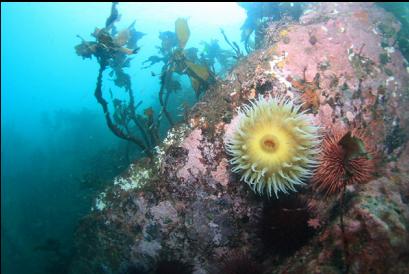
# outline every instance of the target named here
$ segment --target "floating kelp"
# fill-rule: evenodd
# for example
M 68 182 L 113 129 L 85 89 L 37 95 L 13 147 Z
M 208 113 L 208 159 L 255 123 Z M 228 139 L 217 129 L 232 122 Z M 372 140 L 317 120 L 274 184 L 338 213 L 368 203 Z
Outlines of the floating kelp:
M 162 41 L 160 49 L 162 53 L 170 52 L 172 48 L 177 47 L 178 43 L 178 39 L 175 32 L 167 31 L 163 32 L 160 32 L 159 37 L 160 40 Z
M 118 136 L 135 143 L 145 151 L 152 150 L 159 140 L 158 130 L 160 126 L 161 113 L 154 122 L 153 108 L 148 109 L 144 116 L 135 113 L 134 100 L 130 76 L 122 69 L 129 67 L 131 59 L 130 55 L 136 54 L 139 49 L 137 42 L 144 34 L 135 30 L 135 21 L 126 29 L 116 32 L 113 24 L 120 19 L 115 2 L 105 28 L 96 28 L 93 34 L 95 41 L 88 42 L 83 39 L 81 44 L 76 47 L 77 54 L 85 58 L 91 58 L 95 56 L 100 64 L 100 73 L 98 77 L 97 89 L 95 95 L 98 101 L 103 107 L 108 126 Z M 159 62 L 164 62 L 160 79 L 161 87 L 159 94 L 160 103 L 162 107 L 162 112 L 167 118 L 171 126 L 175 123 L 166 108 L 169 101 L 169 95 L 181 89 L 181 84 L 172 78 L 173 72 L 182 75 L 186 75 L 191 79 L 192 85 L 197 97 L 205 90 L 212 75 L 208 67 L 200 63 L 197 48 L 185 48 L 190 36 L 190 30 L 186 19 L 179 18 L 175 22 L 175 32 L 161 32 L 159 36 L 162 42 L 159 52 L 162 56 L 152 56 L 144 63 L 149 63 L 148 67 Z M 108 102 L 103 98 L 101 88 L 103 71 L 107 68 L 112 69 L 109 74 L 114 80 L 115 85 L 126 90 L 129 96 L 129 101 L 121 101 L 111 96 L 114 112 L 111 119 Z
M 160 32 L 159 37 L 161 40 L 161 47 L 159 47 L 159 52 L 161 56 L 153 55 L 143 62 L 143 64 L 150 63 L 143 68 L 147 68 L 157 63 L 162 62 L 164 63 L 161 70 L 159 98 L 162 107 L 162 111 L 166 117 L 171 126 L 173 126 L 174 122 L 170 114 L 167 110 L 167 105 L 170 93 L 178 90 L 181 86 L 179 82 L 173 79 L 173 72 L 182 75 L 187 75 L 191 81 L 191 83 L 197 97 L 204 91 L 213 78 L 213 75 L 206 63 L 198 58 L 198 48 L 185 48 L 190 36 L 190 30 L 186 19 L 178 18 L 175 22 L 175 32 L 168 31 Z M 152 75 L 157 76 L 154 72 Z M 157 126 L 159 128 L 159 120 Z
M 117 136 L 135 144 L 147 154 L 150 155 L 151 151 L 158 141 L 156 127 L 152 127 L 153 121 L 153 115 L 147 118 L 136 113 L 135 101 L 131 83 L 131 78 L 123 69 L 130 66 L 131 56 L 135 54 L 140 50 L 136 43 L 146 34 L 135 30 L 135 21 L 130 24 L 129 27 L 118 32 L 116 31 L 115 24 L 120 18 L 117 8 L 118 3 L 114 2 L 111 9 L 111 14 L 107 19 L 104 28 L 96 28 L 92 34 L 96 41 L 87 41 L 79 36 L 81 43 L 75 47 L 76 53 L 84 58 L 96 58 L 100 66 L 95 92 L 95 96 L 98 102 L 102 106 L 107 124 L 111 131 Z M 128 95 L 128 100 L 120 100 L 114 96 L 110 88 L 110 96 L 111 102 L 109 102 L 103 97 L 102 88 L 102 81 L 103 73 L 107 68 L 111 69 L 109 76 L 114 77 L 114 84 L 120 88 L 124 88 Z M 113 114 L 110 113 L 110 103 L 113 108 Z
M 201 65 L 199 65 L 189 61 L 185 61 L 185 63 L 190 70 L 194 73 L 196 78 L 198 77 L 204 81 L 206 81 L 208 80 L 210 75 L 209 70 L 205 67 Z
M 137 43 L 142 37 L 146 35 L 146 34 L 135 30 L 134 26 L 135 24 L 135 20 L 128 28 L 129 36 L 128 39 L 126 46 L 129 48 L 137 48 Z
M 233 49 L 236 54 L 235 58 L 238 59 L 239 59 L 244 56 L 243 55 L 239 47 L 236 42 L 233 42 L 231 43 L 224 31 L 223 29 L 220 29 L 222 36 L 223 34 L 224 39 L 229 46 Z
M 231 67 L 235 64 L 237 59 L 241 58 L 241 51 L 237 56 L 237 51 L 235 52 L 228 50 L 222 49 L 219 44 L 217 39 L 212 39 L 209 43 L 202 41 L 201 43 L 203 46 L 203 51 L 201 55 L 201 59 L 202 63 L 206 63 L 214 74 L 216 74 L 215 66 L 217 62 L 220 66 L 220 69 L 217 74 L 224 76 Z
M 183 49 L 185 46 L 190 36 L 190 31 L 187 22 L 187 20 L 182 18 L 178 18 L 175 22 L 175 30 L 179 43 L 179 47 Z

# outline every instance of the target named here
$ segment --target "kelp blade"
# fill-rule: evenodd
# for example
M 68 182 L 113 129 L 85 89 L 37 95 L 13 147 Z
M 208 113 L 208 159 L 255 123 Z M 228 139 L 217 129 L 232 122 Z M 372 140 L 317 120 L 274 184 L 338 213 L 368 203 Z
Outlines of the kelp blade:
M 179 47 L 183 49 L 185 46 L 190 36 L 190 31 L 187 22 L 187 20 L 182 18 L 178 18 L 175 22 L 175 30 L 179 43 Z
M 207 68 L 205 66 L 199 65 L 189 61 L 186 61 L 185 63 L 188 67 L 195 75 L 196 76 L 200 78 L 204 81 L 207 81 L 209 77 L 209 72 Z

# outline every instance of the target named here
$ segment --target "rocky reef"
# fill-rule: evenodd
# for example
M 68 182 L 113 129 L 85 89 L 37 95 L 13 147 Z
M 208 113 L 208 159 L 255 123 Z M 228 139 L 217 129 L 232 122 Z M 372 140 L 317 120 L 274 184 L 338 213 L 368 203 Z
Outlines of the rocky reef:
M 154 156 L 137 161 L 107 189 L 97 197 L 93 211 L 83 219 L 76 233 L 77 254 L 72 264 L 72 273 L 345 273 L 409 273 L 409 148 L 407 132 L 409 132 L 409 66 L 395 44 L 395 35 L 401 26 L 392 15 L 371 3 L 322 3 L 306 9 L 298 22 L 289 21 L 271 22 L 264 32 L 262 47 L 241 60 L 224 80 L 219 80 L 209 88 L 189 114 L 188 123 L 176 125 L 161 144 L 155 148 Z M 232 172 L 224 143 L 234 127 L 239 107 L 259 95 L 284 95 L 303 105 L 309 116 L 324 134 L 335 128 L 359 127 L 366 130 L 379 156 L 375 178 L 367 184 L 348 185 L 342 209 L 337 195 L 327 196 L 317 192 L 309 185 L 298 188 L 298 192 L 270 199 L 256 194 Z M 340 226 L 341 210 L 343 217 L 343 230 Z M 172 269 L 177 272 L 165 272 Z

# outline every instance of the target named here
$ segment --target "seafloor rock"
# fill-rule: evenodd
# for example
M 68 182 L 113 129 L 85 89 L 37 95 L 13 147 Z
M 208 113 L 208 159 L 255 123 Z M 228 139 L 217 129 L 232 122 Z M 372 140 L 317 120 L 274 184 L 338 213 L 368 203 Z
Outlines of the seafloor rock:
M 342 273 L 348 269 L 351 273 L 409 273 L 409 146 L 405 132 L 409 132 L 409 76 L 406 63 L 398 49 L 394 47 L 394 34 L 400 27 L 392 16 L 372 4 L 321 3 L 306 12 L 300 19 L 301 24 L 292 22 L 274 23 L 267 29 L 263 48 L 252 53 L 238 64 L 226 79 L 213 85 L 194 107 L 188 125 L 181 125 L 171 130 L 152 160 L 141 160 L 131 166 L 127 172 L 117 178 L 111 187 L 99 195 L 93 212 L 82 221 L 77 232 L 77 254 L 72 266 L 72 273 L 149 273 L 162 263 L 171 261 L 182 266 L 191 265 L 196 273 L 218 273 L 224 266 L 220 262 L 222 258 L 243 263 L 253 260 L 262 273 Z M 322 126 L 324 133 L 334 127 L 358 126 L 367 130 L 380 155 L 380 165 L 376 179 L 365 185 L 348 187 L 344 207 L 344 234 L 339 227 L 341 210 L 338 197 L 324 197 L 307 186 L 286 197 L 268 200 L 253 193 L 250 188 L 231 172 L 224 146 L 224 139 L 234 126 L 238 107 L 261 94 L 285 95 L 304 103 L 315 123 Z
M 389 177 L 381 177 L 365 185 L 349 189 L 347 194 L 348 198 L 347 209 L 344 219 L 345 231 L 343 236 L 339 223 L 339 216 L 333 213 L 337 205 L 328 201 L 326 213 L 322 208 L 320 214 L 326 216 L 325 226 L 320 229 L 317 236 L 279 267 L 274 267 L 276 273 L 339 273 L 349 267 L 349 273 L 407 273 L 409 266 L 409 204 L 408 197 L 409 193 L 408 178 L 409 173 L 403 173 L 396 171 Z M 407 156 L 409 152 L 409 144 L 406 144 L 405 156 L 398 160 L 398 164 L 408 167 L 409 163 Z M 346 249 L 343 242 L 346 238 Z

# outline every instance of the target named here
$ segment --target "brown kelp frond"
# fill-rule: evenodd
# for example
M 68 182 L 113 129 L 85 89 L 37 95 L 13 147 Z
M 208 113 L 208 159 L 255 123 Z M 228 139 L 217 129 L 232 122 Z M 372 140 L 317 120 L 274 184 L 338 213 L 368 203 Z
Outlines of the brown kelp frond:
M 102 106 L 106 122 L 110 130 L 117 136 L 135 144 L 149 156 L 153 148 L 157 143 L 157 138 L 151 137 L 157 135 L 156 128 L 151 126 L 153 123 L 150 118 L 146 119 L 136 113 L 137 106 L 141 105 L 141 100 L 135 107 L 135 100 L 130 77 L 123 69 L 130 66 L 131 56 L 137 53 L 139 49 L 136 42 L 145 35 L 135 30 L 135 21 L 127 28 L 118 32 L 115 27 L 115 23 L 120 20 L 120 16 L 117 7 L 118 3 L 114 2 L 111 8 L 111 14 L 106 20 L 104 28 L 96 28 L 92 35 L 96 41 L 87 41 L 79 36 L 81 43 L 75 47 L 76 52 L 85 59 L 95 57 L 100 65 L 96 86 L 94 94 L 98 103 Z M 128 100 L 122 100 L 115 98 L 110 88 L 110 102 L 103 96 L 102 83 L 103 73 L 110 68 L 109 76 L 114 77 L 114 83 L 117 87 L 125 89 L 129 97 Z M 110 106 L 112 103 L 113 113 L 111 114 Z

